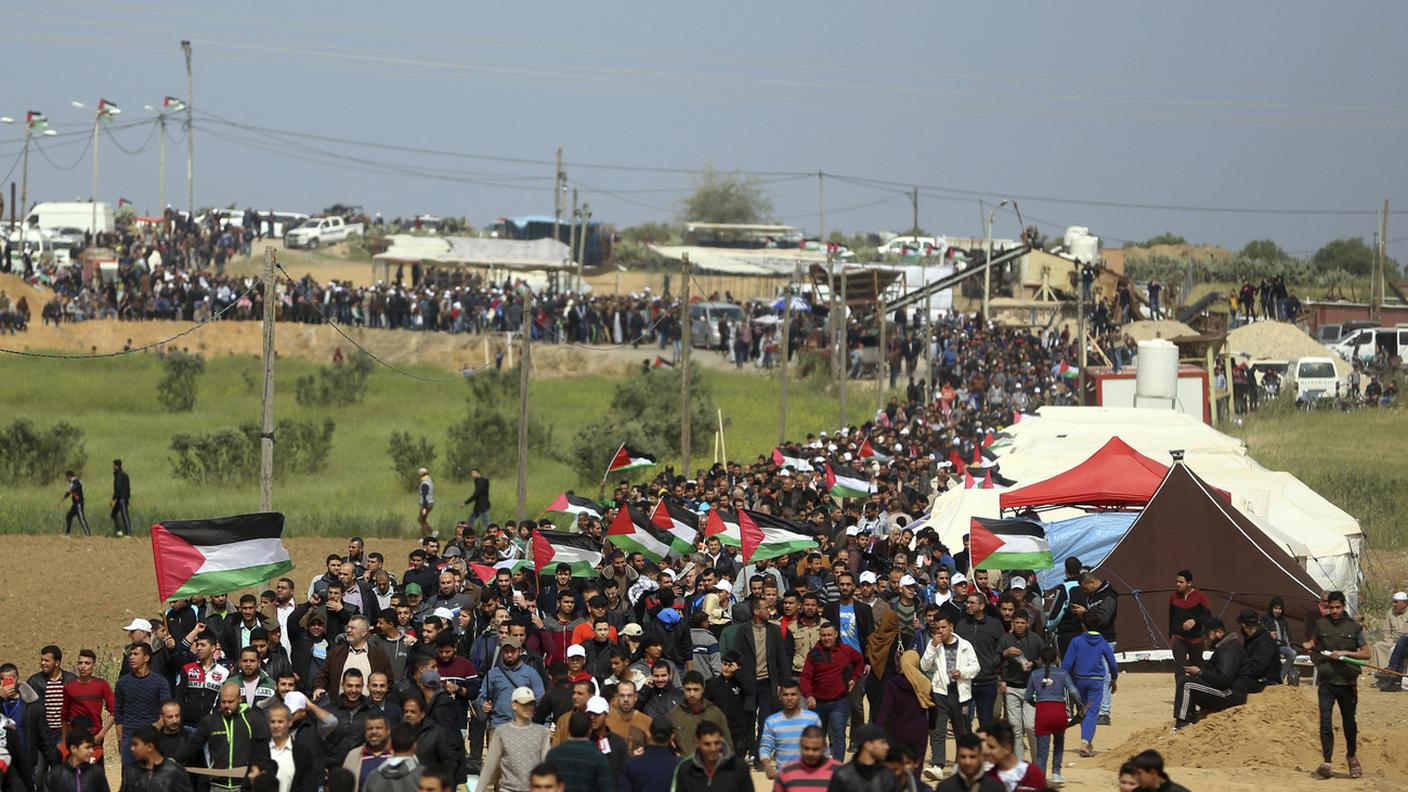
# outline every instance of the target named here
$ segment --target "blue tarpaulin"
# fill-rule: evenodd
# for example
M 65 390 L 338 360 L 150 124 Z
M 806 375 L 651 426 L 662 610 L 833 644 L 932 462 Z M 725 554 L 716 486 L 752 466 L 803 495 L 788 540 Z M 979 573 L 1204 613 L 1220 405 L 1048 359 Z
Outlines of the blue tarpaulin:
M 1091 514 L 1044 524 L 1046 534 L 1055 562 L 1055 568 L 1037 571 L 1037 576 L 1043 592 L 1059 585 L 1064 577 L 1063 559 L 1072 556 L 1078 557 L 1086 567 L 1094 568 L 1107 557 L 1138 516 L 1140 512 L 1107 512 Z

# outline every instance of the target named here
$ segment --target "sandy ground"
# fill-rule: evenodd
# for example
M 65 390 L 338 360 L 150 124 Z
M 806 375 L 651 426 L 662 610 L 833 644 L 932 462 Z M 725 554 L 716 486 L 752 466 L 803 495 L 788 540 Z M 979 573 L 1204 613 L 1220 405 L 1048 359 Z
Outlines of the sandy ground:
M 1138 749 L 1153 747 L 1169 755 L 1172 778 L 1194 790 L 1309 790 L 1327 782 L 1309 776 L 1319 759 L 1314 688 L 1273 689 L 1243 712 L 1219 714 L 1176 736 L 1166 734 L 1171 721 L 1172 683 L 1168 673 L 1133 673 L 1124 677 L 1114 700 L 1113 726 L 1100 728 L 1094 743 L 1099 755 L 1088 760 L 1076 756 L 1077 734 L 1071 733 L 1066 769 L 1067 789 L 1114 790 L 1118 763 Z M 2 540 L 9 573 L 0 592 L 0 660 L 16 661 L 25 677 L 37 670 L 38 649 L 56 641 L 72 656 L 81 648 L 93 648 L 102 657 L 116 653 L 125 640 L 121 627 L 133 617 L 152 617 L 157 609 L 150 549 L 147 540 L 102 538 L 63 540 L 56 537 L 8 536 Z M 1335 788 L 1384 790 L 1408 788 L 1408 694 L 1383 694 L 1362 684 L 1360 690 L 1361 757 L 1367 776 L 1360 782 L 1334 781 Z M 297 566 L 293 575 L 302 591 L 312 575 L 321 571 L 325 554 L 346 550 L 343 542 L 332 539 L 294 538 L 287 543 Z M 369 547 L 397 560 L 411 550 L 413 540 L 374 540 Z M 1342 746 L 1336 756 L 1336 771 L 1344 772 Z M 770 789 L 759 774 L 757 789 Z

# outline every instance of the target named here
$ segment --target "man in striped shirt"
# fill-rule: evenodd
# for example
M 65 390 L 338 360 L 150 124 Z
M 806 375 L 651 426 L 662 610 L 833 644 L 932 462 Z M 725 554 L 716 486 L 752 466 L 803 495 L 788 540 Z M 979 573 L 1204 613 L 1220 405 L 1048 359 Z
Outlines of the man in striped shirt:
M 759 749 L 759 757 L 763 764 L 768 779 L 776 779 L 778 768 L 802 759 L 801 738 L 804 730 L 810 727 L 821 727 L 821 721 L 817 713 L 802 708 L 801 703 L 802 698 L 799 681 L 787 678 L 780 683 L 778 693 L 781 710 L 771 715 L 765 720 Z
M 821 727 L 816 725 L 805 727 L 800 738 L 800 759 L 783 766 L 774 779 L 773 792 L 823 792 L 828 789 L 832 776 L 841 763 L 830 757 L 824 732 Z

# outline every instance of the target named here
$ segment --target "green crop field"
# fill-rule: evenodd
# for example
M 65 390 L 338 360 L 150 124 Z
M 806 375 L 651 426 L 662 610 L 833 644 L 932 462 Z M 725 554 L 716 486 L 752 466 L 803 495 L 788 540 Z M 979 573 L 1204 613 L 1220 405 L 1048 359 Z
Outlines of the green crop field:
M 199 382 L 195 411 L 182 414 L 166 413 L 155 397 L 163 366 L 157 356 L 137 355 L 113 360 L 61 361 L 15 358 L 0 359 L 0 427 L 27 416 L 42 430 L 63 419 L 83 429 L 88 462 L 80 473 L 87 491 L 89 521 L 97 534 L 111 533 L 106 507 L 111 493 L 110 459 L 121 457 L 133 480 L 133 521 L 140 527 L 160 520 L 217 516 L 258 510 L 258 485 L 221 486 L 193 484 L 171 475 L 172 434 L 228 428 L 259 419 L 261 368 L 255 358 L 212 358 Z M 294 400 L 293 381 L 319 368 L 302 360 L 279 360 L 277 417 L 309 419 L 330 416 L 336 421 L 332 452 L 324 471 L 310 475 L 276 475 L 275 508 L 288 515 L 291 535 L 389 535 L 415 532 L 415 496 L 398 485 L 386 450 L 393 430 L 426 436 L 437 448 L 442 469 L 434 470 L 438 505 L 433 521 L 444 530 L 468 515 L 459 505 L 469 492 L 468 484 L 451 481 L 443 466 L 446 429 L 466 414 L 468 389 L 460 383 L 425 383 L 380 368 L 372 374 L 365 402 L 347 407 L 303 407 Z M 770 452 L 777 437 L 777 378 L 722 371 L 696 370 L 711 387 L 715 404 L 723 411 L 728 456 L 737 459 Z M 534 380 L 530 393 L 530 421 L 552 425 L 556 444 L 566 450 L 579 426 L 601 414 L 612 397 L 615 381 L 605 377 Z M 58 471 L 48 486 L 19 485 L 0 492 L 0 533 L 48 533 L 61 531 L 66 506 L 57 505 L 66 485 Z M 542 454 L 529 459 L 528 508 L 532 517 L 564 488 L 595 493 L 596 482 L 581 482 L 567 464 Z M 812 382 L 792 382 L 788 423 L 794 435 L 836 426 L 836 399 Z M 511 473 L 491 479 L 492 516 L 500 520 L 516 516 L 516 481 Z M 863 421 L 876 404 L 874 383 L 851 386 L 851 421 Z M 694 465 L 712 461 L 715 426 L 694 427 Z M 516 437 L 503 437 L 505 455 L 513 465 Z M 602 448 L 602 468 L 614 448 Z M 443 371 L 426 368 L 421 373 L 443 376 Z

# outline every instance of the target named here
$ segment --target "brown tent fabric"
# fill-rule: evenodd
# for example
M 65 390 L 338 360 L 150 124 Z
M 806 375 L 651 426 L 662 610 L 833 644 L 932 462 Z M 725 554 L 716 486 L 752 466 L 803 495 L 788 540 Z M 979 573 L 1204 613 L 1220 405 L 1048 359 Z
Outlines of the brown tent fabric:
M 1283 596 L 1286 616 L 1296 634 L 1293 639 L 1302 640 L 1299 626 L 1317 607 L 1321 591 L 1299 563 L 1232 506 L 1221 494 L 1180 463 L 1175 464 L 1127 533 L 1099 566 L 1097 573 L 1120 593 L 1116 622 L 1117 652 L 1169 649 L 1168 602 L 1178 569 L 1189 569 L 1210 601 L 1212 613 L 1235 631 L 1237 615 L 1246 607 L 1265 613 L 1272 596 Z

